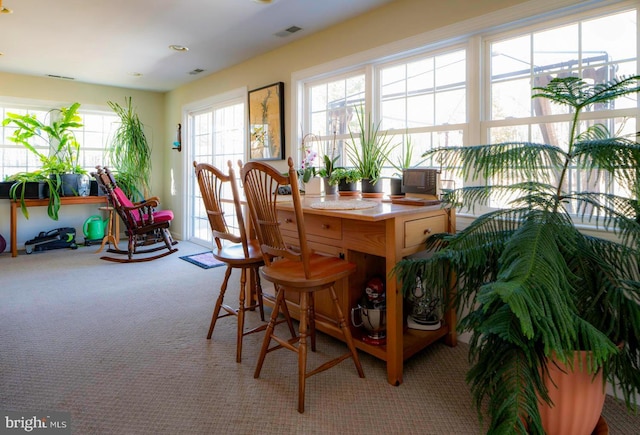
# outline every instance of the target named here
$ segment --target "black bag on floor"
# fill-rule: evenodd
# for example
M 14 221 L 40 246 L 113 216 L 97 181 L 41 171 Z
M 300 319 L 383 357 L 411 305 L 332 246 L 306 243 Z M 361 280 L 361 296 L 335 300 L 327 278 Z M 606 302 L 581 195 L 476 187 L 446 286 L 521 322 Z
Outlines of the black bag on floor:
M 37 237 L 25 243 L 25 250 L 27 254 L 31 254 L 34 251 L 41 251 L 55 249 L 61 249 L 66 248 L 77 249 L 77 246 L 75 238 L 76 232 L 75 228 L 67 227 L 52 230 L 48 232 L 40 232 Z

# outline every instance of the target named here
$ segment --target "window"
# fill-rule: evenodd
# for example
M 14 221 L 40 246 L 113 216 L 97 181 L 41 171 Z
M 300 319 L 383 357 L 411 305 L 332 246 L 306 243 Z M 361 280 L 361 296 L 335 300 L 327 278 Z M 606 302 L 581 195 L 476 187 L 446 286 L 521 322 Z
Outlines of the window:
M 89 173 L 94 170 L 96 165 L 110 165 L 106 159 L 105 150 L 109 146 L 110 135 L 117 126 L 119 119 L 114 113 L 109 110 L 102 111 L 98 110 L 88 111 L 80 107 L 79 113 L 82 118 L 83 127 L 73 130 L 80 145 L 79 165 Z M 0 141 L 0 180 L 20 172 L 30 172 L 40 168 L 41 163 L 36 156 L 22 145 L 14 143 L 8 139 L 16 129 L 12 123 L 4 127 L 0 126 L 2 137 Z M 53 113 L 50 108 L 30 107 L 0 103 L 0 116 L 5 120 L 7 113 L 26 114 L 35 114 L 38 119 L 44 123 L 50 122 Z M 31 143 L 34 147 L 46 154 L 49 149 L 49 143 L 44 139 L 34 137 Z
M 309 128 L 301 127 L 305 146 L 315 151 L 320 157 L 313 162 L 314 166 L 321 167 L 321 160 L 324 155 L 338 157 L 335 166 L 347 166 L 345 146 L 345 140 L 349 139 L 349 128 L 353 129 L 356 125 L 353 108 L 364 104 L 365 90 L 365 75 L 359 71 L 340 77 L 333 77 L 328 80 L 309 84 L 306 88 L 306 96 L 309 103 L 308 118 L 304 124 Z M 298 150 L 298 161 L 302 162 L 303 150 Z
M 558 106 L 531 98 L 533 86 L 542 86 L 556 76 L 575 75 L 592 82 L 600 82 L 617 76 L 638 74 L 637 53 L 638 28 L 636 3 L 628 2 L 597 9 L 590 5 L 581 4 L 550 12 L 551 1 L 546 6 L 536 10 L 533 2 L 522 6 L 521 16 L 502 11 L 425 34 L 423 46 L 411 41 L 403 45 L 405 52 L 399 52 L 398 43 L 372 51 L 366 59 L 359 55 L 294 74 L 294 83 L 300 91 L 298 95 L 298 144 L 303 134 L 313 133 L 318 136 L 316 151 L 323 156 L 327 141 L 335 133 L 338 152 L 344 156 L 343 141 L 349 139 L 348 126 L 356 127 L 348 108 L 363 104 L 375 123 L 380 123 L 380 133 L 390 135 L 393 143 L 404 144 L 409 139 L 414 149 L 412 162 L 438 168 L 438 162 L 421 160 L 421 155 L 431 148 L 445 146 L 464 146 L 513 140 L 563 144 L 567 141 L 570 116 Z M 631 134 L 639 129 L 637 96 L 631 96 L 612 105 L 596 107 L 586 115 L 586 123 L 605 123 L 611 130 Z M 576 186 L 590 184 L 590 189 L 615 194 L 620 188 L 613 181 L 573 168 L 567 183 Z M 446 185 L 460 187 L 464 183 L 483 184 L 492 180 L 461 180 L 443 172 L 442 179 L 454 179 Z M 402 157 L 405 146 L 398 146 L 389 158 L 397 163 Z M 493 198 L 490 206 L 503 206 L 509 198 Z M 391 176 L 395 170 L 390 166 L 383 170 L 383 176 Z M 471 213 L 481 213 L 488 210 L 479 207 Z M 343 157 L 339 164 L 350 165 Z
M 413 164 L 422 161 L 421 154 L 434 146 L 461 145 L 463 138 L 463 132 L 467 117 L 466 88 L 466 51 L 459 49 L 443 53 L 424 55 L 391 63 L 373 64 L 362 73 L 358 72 L 342 76 L 332 77 L 319 82 L 308 83 L 305 88 L 305 94 L 308 105 L 307 129 L 303 128 L 303 133 L 313 133 L 305 138 L 305 145 L 312 147 L 320 156 L 329 155 L 335 145 L 335 155 L 340 155 L 337 166 L 351 166 L 346 157 L 344 140 L 350 140 L 349 131 L 358 131 L 357 118 L 353 112 L 362 105 L 367 113 L 371 113 L 373 122 L 380 125 L 380 133 L 388 136 L 393 144 L 398 145 L 389 159 L 394 162 L 403 158 L 404 147 L 399 145 L 410 139 L 413 149 Z M 394 170 L 390 163 L 383 171 L 383 175 L 390 176 Z M 372 91 L 366 91 L 372 88 L 368 83 L 379 83 Z M 316 160 L 315 165 L 321 167 L 321 163 Z
M 499 36 L 487 41 L 487 62 L 490 68 L 490 104 L 488 108 L 487 137 L 491 143 L 513 140 L 555 144 L 562 146 L 567 144 L 569 116 L 564 107 L 558 106 L 541 99 L 532 99 L 533 88 L 546 85 L 555 77 L 578 76 L 590 83 L 603 83 L 617 76 L 637 74 L 636 52 L 637 29 L 636 10 L 631 10 L 593 18 L 588 18 L 537 29 L 509 37 Z M 632 95 L 610 104 L 593 107 L 584 124 L 603 123 L 610 131 L 631 133 L 636 131 L 636 117 L 637 95 Z M 572 168 L 566 181 L 569 187 L 609 193 L 614 193 L 617 188 L 610 180 Z M 510 198 L 493 199 L 492 206 L 503 206 Z M 602 29 L 615 29 L 615 32 L 603 32 Z
M 438 167 L 437 161 L 424 161 L 421 155 L 432 148 L 459 145 L 464 144 L 464 132 L 467 120 L 467 103 L 466 50 L 458 49 L 452 51 L 435 54 L 430 54 L 388 65 L 382 65 L 378 68 L 379 86 L 377 94 L 374 98 L 379 101 L 381 129 L 392 137 L 392 143 L 403 144 L 409 140 L 413 150 L 412 155 L 412 165 L 419 163 L 423 166 Z M 406 146 L 397 146 L 389 159 L 393 162 L 404 161 Z M 389 167 L 385 174 L 391 175 Z
M 188 133 L 187 143 L 193 157 L 191 161 L 211 164 L 224 172 L 228 172 L 228 160 L 232 162 L 237 175 L 237 160 L 244 160 L 245 132 L 245 105 L 243 99 L 234 99 L 220 102 L 199 110 L 187 113 Z M 191 206 L 190 219 L 190 239 L 205 244 L 213 243 L 210 226 L 192 166 L 190 166 L 190 202 Z M 225 217 L 229 226 L 237 229 L 237 223 L 233 203 L 228 203 L 224 209 Z M 223 193 L 223 197 L 233 198 L 231 190 L 227 184 L 227 191 Z
M 81 152 L 79 158 L 79 165 L 89 173 L 94 172 L 97 165 L 106 166 L 111 166 L 105 151 L 109 147 L 112 134 L 118 127 L 121 119 L 114 113 L 110 111 L 83 111 L 81 107 L 79 114 L 81 115 L 83 127 L 75 130 L 75 134 L 78 141 L 81 145 Z
M 11 142 L 8 138 L 13 135 L 16 128 L 11 124 L 4 127 L 0 124 L 0 131 L 2 135 L 0 142 L 0 180 L 4 180 L 9 176 L 22 172 L 30 172 L 40 168 L 40 162 L 35 154 L 28 150 L 22 145 Z M 0 114 L 3 120 L 7 117 L 7 113 L 26 114 L 35 114 L 38 119 L 44 123 L 48 115 L 48 110 L 32 109 L 27 109 L 8 105 L 6 106 L 0 106 Z M 37 149 L 43 153 L 47 151 L 49 146 L 47 142 L 38 138 L 34 138 L 32 145 Z

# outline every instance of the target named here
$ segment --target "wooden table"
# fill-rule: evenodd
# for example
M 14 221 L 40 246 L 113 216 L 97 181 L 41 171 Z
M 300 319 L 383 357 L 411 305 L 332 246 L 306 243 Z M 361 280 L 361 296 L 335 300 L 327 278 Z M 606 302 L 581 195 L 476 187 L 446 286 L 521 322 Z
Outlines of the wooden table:
M 388 383 L 399 386 L 403 380 L 403 361 L 441 338 L 449 346 L 457 345 L 455 310 L 448 310 L 445 314 L 442 327 L 435 331 L 423 331 L 406 328 L 406 308 L 397 281 L 389 275 L 397 262 L 406 256 L 424 250 L 424 241 L 430 234 L 455 231 L 455 211 L 437 206 L 418 206 L 394 204 L 377 200 L 375 207 L 359 210 L 316 209 L 311 204 L 323 201 L 350 200 L 336 196 L 312 197 L 302 197 L 308 245 L 316 251 L 343 257 L 357 265 L 357 271 L 335 287 L 343 312 L 348 316 L 361 299 L 368 280 L 379 275 L 386 283 L 387 336 L 385 345 L 374 345 L 363 341 L 363 331 L 350 325 L 357 348 L 385 361 L 387 366 Z M 335 321 L 329 297 L 320 292 L 315 302 L 317 329 L 337 338 L 342 337 Z M 285 200 L 279 206 L 282 231 L 288 242 L 295 245 L 297 238 L 296 226 L 292 203 Z M 287 302 L 292 315 L 299 319 L 299 307 L 296 301 L 287 296 Z
M 20 207 L 21 203 L 20 201 L 11 201 L 10 235 L 11 254 L 13 258 L 18 255 L 17 246 L 17 226 L 18 224 L 17 211 Z M 108 205 L 107 198 L 106 196 L 75 196 L 71 197 L 60 197 L 61 202 L 61 206 L 66 205 L 74 205 L 100 203 Z M 49 199 L 25 199 L 24 203 L 26 207 L 48 206 L 49 202 Z

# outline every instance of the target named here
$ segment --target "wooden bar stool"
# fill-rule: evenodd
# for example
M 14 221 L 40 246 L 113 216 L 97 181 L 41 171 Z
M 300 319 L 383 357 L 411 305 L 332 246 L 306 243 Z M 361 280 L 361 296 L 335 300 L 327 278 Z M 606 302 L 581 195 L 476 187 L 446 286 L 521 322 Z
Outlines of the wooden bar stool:
M 257 240 L 248 238 L 246 232 L 239 195 L 235 182 L 235 177 L 231 161 L 228 162 L 229 174 L 225 175 L 218 168 L 206 163 L 198 163 L 194 161 L 195 173 L 215 243 L 212 253 L 217 260 L 224 262 L 227 266 L 224 277 L 214 309 L 208 333 L 207 339 L 211 339 L 217 320 L 224 317 L 231 316 L 237 316 L 236 362 L 241 362 L 243 336 L 267 329 L 266 323 L 245 331 L 244 327 L 246 311 L 259 309 L 261 320 L 264 321 L 263 295 L 258 273 L 258 269 L 265 264 Z M 239 299 L 237 309 L 224 303 L 224 298 L 231 272 L 235 268 L 241 270 Z M 226 220 L 222 200 L 222 194 L 225 186 L 231 190 L 236 217 L 239 228 L 239 234 L 234 234 L 230 229 Z M 251 274 L 251 281 L 254 285 L 249 291 L 249 297 L 246 296 L 247 273 Z M 296 336 L 292 324 L 291 319 L 287 316 L 292 336 Z
M 113 244 L 114 249 L 118 249 L 119 235 L 119 223 L 118 216 L 114 216 L 114 208 L 110 206 L 101 206 L 99 210 L 108 212 L 109 216 L 108 215 L 107 233 L 104 237 L 99 248 L 95 253 L 100 253 L 104 248 L 106 244 Z
M 330 368 L 348 358 L 352 358 L 359 376 L 363 379 L 364 373 L 349 328 L 339 304 L 334 285 L 336 281 L 346 278 L 355 271 L 356 265 L 340 258 L 315 254 L 307 245 L 303 214 L 296 172 L 293 166 L 293 159 L 288 159 L 289 170 L 287 177 L 272 167 L 260 162 L 250 162 L 241 167 L 241 177 L 254 228 L 256 232 L 264 258 L 265 266 L 260 269 L 260 276 L 274 284 L 276 291 L 276 302 L 266 331 L 254 376 L 258 378 L 267 353 L 283 348 L 296 352 L 298 356 L 298 412 L 304 413 L 305 383 L 307 378 Z M 348 352 L 328 361 L 311 371 L 307 371 L 307 336 L 311 337 L 311 350 L 315 352 L 314 293 L 329 290 L 338 320 L 338 324 L 348 348 Z M 280 230 L 277 208 L 277 198 L 280 185 L 291 187 L 299 244 L 295 250 L 286 244 Z M 286 310 L 285 291 L 297 292 L 300 297 L 300 310 L 299 337 L 292 339 L 279 338 L 275 333 L 275 325 L 280 309 Z M 277 343 L 273 347 L 269 347 L 272 340 Z

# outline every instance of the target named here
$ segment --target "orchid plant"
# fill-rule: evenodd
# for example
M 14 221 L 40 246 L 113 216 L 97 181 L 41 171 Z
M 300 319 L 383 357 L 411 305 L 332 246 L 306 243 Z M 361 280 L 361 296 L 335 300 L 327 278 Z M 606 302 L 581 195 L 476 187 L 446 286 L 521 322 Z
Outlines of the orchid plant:
M 316 169 L 313 163 L 318 155 L 318 153 L 305 143 L 310 139 L 316 136 L 310 133 L 303 137 L 302 142 L 302 150 L 303 156 L 300 168 L 298 171 L 298 175 L 301 177 L 303 182 L 306 183 L 313 177 L 316 175 Z

